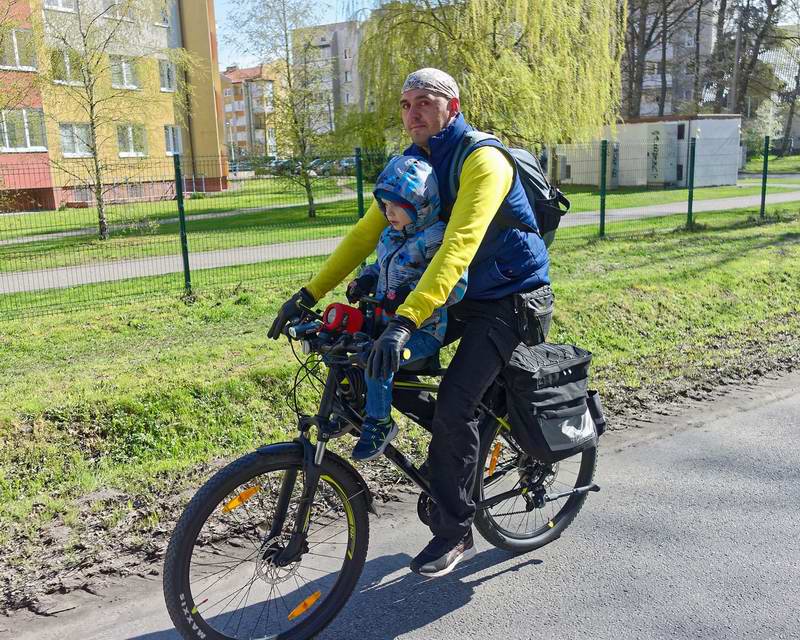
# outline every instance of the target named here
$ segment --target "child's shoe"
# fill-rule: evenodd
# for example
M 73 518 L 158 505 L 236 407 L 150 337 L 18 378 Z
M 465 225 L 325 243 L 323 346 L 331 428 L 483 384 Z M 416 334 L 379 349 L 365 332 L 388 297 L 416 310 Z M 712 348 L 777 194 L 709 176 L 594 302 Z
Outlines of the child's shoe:
M 383 421 L 377 421 L 368 417 L 363 424 L 361 436 L 352 453 L 352 458 L 356 460 L 365 461 L 371 460 L 381 455 L 391 440 L 395 438 L 398 433 L 398 427 L 390 417 Z

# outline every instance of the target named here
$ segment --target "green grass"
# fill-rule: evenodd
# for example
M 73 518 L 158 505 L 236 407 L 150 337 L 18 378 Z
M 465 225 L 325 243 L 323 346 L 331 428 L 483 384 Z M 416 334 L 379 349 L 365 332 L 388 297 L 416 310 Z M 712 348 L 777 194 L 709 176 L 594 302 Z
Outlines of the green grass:
M 657 189 L 644 190 L 640 188 L 624 187 L 607 191 L 606 204 L 607 209 L 628 208 L 637 208 L 655 205 L 688 201 L 688 189 Z M 695 201 L 747 196 L 760 194 L 760 186 L 747 184 L 740 186 L 731 186 L 696 188 L 693 197 Z M 599 190 L 589 190 L 585 187 L 568 187 L 564 189 L 572 204 L 571 212 L 599 211 Z M 792 191 L 792 187 L 773 187 L 768 190 L 769 194 Z
M 768 158 L 768 171 L 776 173 L 800 173 L 800 155 L 785 156 L 780 158 L 776 155 L 771 154 Z M 763 155 L 750 157 L 746 164 L 744 170 L 748 172 L 754 172 L 761 173 L 763 170 Z
M 230 217 L 189 220 L 187 225 L 189 249 L 193 252 L 245 247 L 340 236 L 358 219 L 354 199 L 340 202 L 319 205 L 316 218 L 308 218 L 304 206 L 241 213 Z M 178 222 L 160 222 L 154 217 L 124 230 L 114 231 L 110 239 L 101 242 L 95 235 L 51 239 L 21 244 L 0 246 L 0 273 L 73 266 L 98 262 L 172 255 L 180 253 Z M 684 200 L 687 195 L 686 190 L 665 190 L 649 191 L 628 188 L 611 193 L 607 198 L 607 208 L 633 208 Z M 568 191 L 573 203 L 572 212 L 595 211 L 599 208 L 599 194 L 584 187 L 570 187 Z M 718 187 L 695 190 L 695 200 L 758 194 L 761 189 L 756 186 L 741 187 Z M 584 236 L 594 233 L 592 227 L 568 233 Z M 792 191 L 790 187 L 771 187 L 768 192 Z M 638 224 L 649 229 L 654 223 L 644 219 Z
M 204 194 L 200 197 L 188 197 L 185 201 L 185 214 L 190 215 L 217 213 L 254 208 L 263 209 L 306 204 L 305 192 L 301 186 L 285 178 L 276 177 L 235 181 L 231 181 L 231 188 L 225 192 Z M 97 225 L 97 212 L 95 207 L 81 209 L 71 209 L 0 215 L 0 240 L 88 228 L 93 230 Z M 128 203 L 108 205 L 105 210 L 109 225 L 155 222 L 178 217 L 177 205 L 174 199 L 150 202 Z M 315 199 L 352 193 L 355 199 L 355 180 L 351 178 L 316 178 L 313 184 Z
M 49 567 L 58 570 L 80 563 L 98 548 L 130 536 L 140 541 L 168 531 L 185 497 L 182 491 L 198 485 L 217 459 L 229 459 L 262 443 L 289 438 L 295 421 L 287 399 L 296 367 L 287 343 L 267 340 L 265 331 L 277 306 L 319 266 L 318 259 L 208 271 L 193 305 L 179 301 L 179 277 L 134 280 L 132 294 L 143 297 L 123 305 L 96 308 L 108 284 L 38 295 L 37 304 L 46 305 L 59 295 L 72 295 L 76 311 L 0 323 L 0 548 L 6 561 L 15 567 L 16 585 L 23 585 L 47 547 Z M 759 224 L 752 210 L 701 215 L 693 231 L 682 230 L 682 216 L 664 217 L 660 234 L 604 240 L 563 237 L 552 248 L 552 273 L 557 299 L 551 341 L 571 341 L 594 352 L 594 380 L 612 412 L 709 384 L 732 368 L 745 367 L 752 356 L 760 365 L 800 349 L 800 319 L 797 283 L 800 279 L 800 215 L 771 206 L 768 224 Z M 403 427 L 401 445 L 419 456 L 427 445 L 421 429 Z M 58 553 L 47 539 L 49 525 L 66 525 L 71 536 Z M 148 293 L 166 286 L 175 293 L 147 298 Z M 92 539 L 88 550 L 73 542 Z M 311 408 L 312 392 L 300 397 Z

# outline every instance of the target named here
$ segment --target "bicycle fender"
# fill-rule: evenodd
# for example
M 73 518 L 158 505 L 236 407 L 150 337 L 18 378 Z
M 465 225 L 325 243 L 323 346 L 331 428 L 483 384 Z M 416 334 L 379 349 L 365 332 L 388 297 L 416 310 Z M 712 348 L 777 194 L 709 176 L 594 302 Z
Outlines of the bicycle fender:
M 264 455 L 289 453 L 296 452 L 303 453 L 304 448 L 304 444 L 298 441 L 292 441 L 288 442 L 280 442 L 262 446 L 257 449 L 257 453 Z M 312 459 L 313 457 L 313 451 L 312 453 Z

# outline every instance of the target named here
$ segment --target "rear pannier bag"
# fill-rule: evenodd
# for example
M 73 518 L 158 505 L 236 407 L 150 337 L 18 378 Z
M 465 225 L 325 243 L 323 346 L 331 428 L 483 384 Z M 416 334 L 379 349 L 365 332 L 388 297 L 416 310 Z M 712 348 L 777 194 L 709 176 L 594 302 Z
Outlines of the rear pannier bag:
M 535 346 L 521 345 L 517 347 L 502 374 L 507 390 L 507 401 L 513 436 L 527 453 L 547 463 L 558 462 L 596 445 L 598 435 L 596 425 L 587 403 L 588 393 L 588 373 L 592 353 L 575 346 L 543 343 Z

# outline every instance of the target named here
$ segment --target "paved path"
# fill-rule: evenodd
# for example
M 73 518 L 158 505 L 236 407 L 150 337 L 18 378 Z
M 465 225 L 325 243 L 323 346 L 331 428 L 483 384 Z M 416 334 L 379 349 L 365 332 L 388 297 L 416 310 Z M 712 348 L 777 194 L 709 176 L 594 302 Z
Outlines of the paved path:
M 4 294 L 72 287 L 78 285 L 181 272 L 183 268 L 180 255 L 92 263 L 85 265 L 18 272 L 0 273 L 0 294 Z M 341 237 L 315 240 L 281 243 L 203 252 L 190 253 L 190 270 L 197 270 L 265 262 L 284 259 L 327 255 L 336 247 Z M 687 202 L 677 202 L 645 207 L 611 209 L 606 211 L 606 224 L 687 212 Z M 695 213 L 758 206 L 760 202 L 760 195 L 696 201 L 693 208 Z M 600 211 L 591 211 L 566 215 L 562 222 L 562 228 L 591 225 L 599 226 Z M 767 195 L 767 204 L 800 201 L 800 191 Z M 210 216 L 219 216 L 224 214 L 204 214 Z
M 381 507 L 381 519 L 372 518 L 368 561 L 352 599 L 319 640 L 460 640 L 464 638 L 606 640 L 787 640 L 800 638 L 797 602 L 800 589 L 800 511 L 800 474 L 798 470 L 800 418 L 800 372 L 711 402 L 692 404 L 677 416 L 654 415 L 644 428 L 604 436 L 596 477 L 603 491 L 591 495 L 577 519 L 558 541 L 528 554 L 515 556 L 496 550 L 477 537 L 478 555 L 445 578 L 424 580 L 407 571 L 409 559 L 427 542 L 428 532 L 415 518 L 413 499 Z M 46 618 L 24 612 L 0 621 L 1 640 L 178 640 L 164 608 L 159 579 L 130 579 L 110 584 L 99 597 L 78 591 L 55 602 L 52 610 L 70 609 Z

